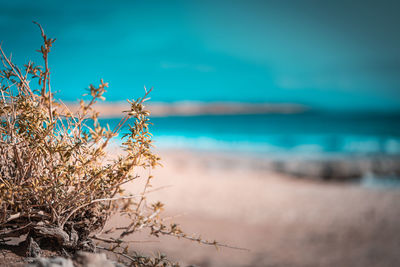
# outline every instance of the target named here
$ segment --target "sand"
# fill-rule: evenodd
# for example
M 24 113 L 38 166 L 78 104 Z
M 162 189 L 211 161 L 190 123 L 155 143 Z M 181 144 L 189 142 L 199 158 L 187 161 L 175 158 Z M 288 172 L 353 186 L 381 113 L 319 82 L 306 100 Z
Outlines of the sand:
M 345 266 L 357 267 L 382 266 L 400 266 L 400 188 L 379 188 L 365 187 L 356 183 L 325 182 L 313 179 L 301 179 L 271 172 L 264 168 L 261 159 L 245 157 L 241 155 L 170 150 L 161 152 L 164 167 L 151 171 L 154 176 L 154 189 L 163 188 L 148 195 L 148 201 L 161 200 L 166 205 L 165 216 L 172 216 L 171 221 L 179 223 L 186 232 L 200 234 L 205 239 L 248 249 L 249 251 L 221 248 L 217 250 L 213 247 L 171 237 L 154 238 L 145 233 L 135 236 L 136 241 L 150 241 L 131 244 L 134 250 L 148 254 L 159 251 L 167 254 L 170 259 L 180 262 L 182 266 L 194 265 L 199 266 Z M 14 266 L 22 266 L 22 258 L 10 250 L 2 248 L 3 256 L 0 265 L 6 266 L 14 262 Z M 127 185 L 129 191 L 134 193 L 141 190 L 138 183 Z M 115 226 L 122 224 L 120 218 L 114 216 L 108 225 Z
M 149 200 L 162 200 L 166 205 L 166 216 L 178 216 L 171 220 L 181 224 L 185 232 L 201 234 L 203 238 L 249 249 L 245 251 L 222 248 L 218 250 L 214 248 L 183 240 L 167 237 L 153 243 L 143 243 L 135 244 L 135 249 L 147 253 L 157 250 L 164 252 L 172 259 L 181 262 L 183 266 L 190 264 L 201 266 L 400 266 L 400 189 L 367 188 L 355 183 L 330 183 L 309 179 L 301 179 L 282 175 L 260 168 L 255 168 L 250 162 L 258 159 L 242 158 L 238 155 L 229 155 L 170 150 L 161 152 L 164 167 L 156 169 L 152 173 L 155 177 L 154 188 L 170 186 L 149 195 Z M 137 239 L 144 240 L 158 240 L 142 235 Z M 133 185 L 128 188 L 133 192 L 138 189 Z

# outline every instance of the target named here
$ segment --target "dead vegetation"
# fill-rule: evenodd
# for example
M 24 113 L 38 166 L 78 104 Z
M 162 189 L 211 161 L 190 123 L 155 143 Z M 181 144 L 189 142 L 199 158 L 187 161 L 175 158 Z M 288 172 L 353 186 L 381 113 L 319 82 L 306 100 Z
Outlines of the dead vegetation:
M 135 195 L 127 195 L 121 186 L 140 178 L 134 173 L 139 168 L 152 168 L 158 165 L 159 157 L 152 152 L 152 141 L 149 129 L 149 113 L 145 108 L 144 104 L 150 91 L 146 91 L 144 97 L 130 101 L 130 108 L 114 129 L 100 125 L 97 118 L 98 114 L 93 106 L 99 100 L 103 100 L 108 84 L 102 80 L 98 86 L 90 85 L 86 100 L 81 100 L 78 112 L 71 113 L 62 102 L 55 99 L 51 89 L 48 56 L 55 39 L 48 38 L 39 24 L 44 43 L 38 51 L 43 55 L 44 67 L 30 62 L 22 68 L 16 67 L 0 46 L 2 66 L 0 73 L 0 115 L 1 119 L 0 132 L 0 242 L 5 243 L 12 237 L 21 237 L 25 239 L 27 257 L 40 255 L 42 247 L 51 247 L 64 254 L 69 254 L 79 250 L 93 251 L 100 249 L 111 251 L 127 260 L 134 266 L 162 266 L 173 265 L 163 257 L 149 258 L 130 253 L 125 238 L 147 228 L 151 236 L 170 235 L 217 246 L 217 243 L 186 235 L 176 224 L 166 225 L 160 215 L 164 205 L 160 202 L 146 203 L 146 195 L 153 176 L 148 176 L 141 194 Z M 129 123 L 129 132 L 122 137 L 123 154 L 111 161 L 106 149 L 112 138 L 116 138 L 123 125 Z M 120 226 L 112 236 L 113 229 L 103 229 L 107 220 L 114 212 L 129 219 L 129 224 Z M 103 245 L 97 245 L 95 241 L 101 241 Z

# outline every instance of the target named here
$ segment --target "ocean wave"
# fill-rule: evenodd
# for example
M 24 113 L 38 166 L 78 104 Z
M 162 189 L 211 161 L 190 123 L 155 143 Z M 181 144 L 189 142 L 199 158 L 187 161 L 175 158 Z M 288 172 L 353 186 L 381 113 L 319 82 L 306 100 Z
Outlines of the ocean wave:
M 387 138 L 368 136 L 334 136 L 336 137 L 328 136 L 267 136 L 256 138 L 250 138 L 254 141 L 248 141 L 249 137 L 244 136 L 236 139 L 232 138 L 219 139 L 218 137 L 202 136 L 193 137 L 174 135 L 156 135 L 155 140 L 156 146 L 160 148 L 175 148 L 218 151 L 236 151 L 262 153 L 271 154 L 275 153 L 294 154 L 366 154 L 377 154 L 400 155 L 400 138 Z

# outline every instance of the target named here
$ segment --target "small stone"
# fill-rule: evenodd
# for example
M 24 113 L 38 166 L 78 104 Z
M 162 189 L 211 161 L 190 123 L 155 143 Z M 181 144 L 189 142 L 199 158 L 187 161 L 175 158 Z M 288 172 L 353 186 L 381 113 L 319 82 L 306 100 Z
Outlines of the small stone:
M 75 258 L 76 262 L 82 265 L 82 266 L 91 267 L 113 267 L 115 266 L 113 262 L 109 261 L 104 253 L 98 254 L 83 252 L 80 251 Z

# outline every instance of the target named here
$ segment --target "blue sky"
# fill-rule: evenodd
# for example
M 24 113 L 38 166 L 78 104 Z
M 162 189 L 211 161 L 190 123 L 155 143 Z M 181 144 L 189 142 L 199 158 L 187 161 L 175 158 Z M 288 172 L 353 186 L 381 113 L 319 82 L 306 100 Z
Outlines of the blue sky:
M 157 101 L 176 101 L 187 100 L 210 101 L 279 102 L 291 102 L 309 105 L 313 107 L 338 110 L 400 110 L 400 104 L 400 18 L 399 13 L 400 5 L 394 1 L 194 1 L 63 1 L 6 1 L 0 0 L 0 38 L 6 51 L 11 52 L 17 63 L 24 63 L 27 59 L 40 60 L 38 53 L 34 52 L 40 45 L 41 39 L 38 29 L 30 21 L 35 20 L 42 24 L 47 34 L 57 38 L 50 60 L 52 75 L 53 89 L 59 91 L 58 97 L 67 100 L 77 100 L 90 83 L 97 83 L 101 77 L 111 84 L 106 99 L 115 101 L 138 97 L 143 94 L 143 86 L 154 87 L 152 98 Z

